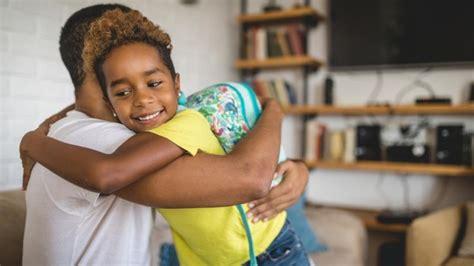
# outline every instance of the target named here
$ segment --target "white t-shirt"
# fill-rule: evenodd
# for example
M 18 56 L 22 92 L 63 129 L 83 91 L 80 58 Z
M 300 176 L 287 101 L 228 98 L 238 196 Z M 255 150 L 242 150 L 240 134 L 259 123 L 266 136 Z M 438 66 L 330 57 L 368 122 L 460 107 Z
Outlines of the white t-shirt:
M 150 239 L 152 226 L 152 212 L 151 208 L 126 201 L 114 195 L 104 196 L 77 186 L 59 177 L 38 163 L 33 170 L 26 194 L 27 213 L 23 249 L 23 265 L 150 265 L 151 259 Z M 70 111 L 67 116 L 56 123 L 51 127 L 49 135 L 61 141 L 107 153 L 111 153 L 134 134 L 121 124 L 108 122 L 91 118 L 83 113 L 76 111 Z

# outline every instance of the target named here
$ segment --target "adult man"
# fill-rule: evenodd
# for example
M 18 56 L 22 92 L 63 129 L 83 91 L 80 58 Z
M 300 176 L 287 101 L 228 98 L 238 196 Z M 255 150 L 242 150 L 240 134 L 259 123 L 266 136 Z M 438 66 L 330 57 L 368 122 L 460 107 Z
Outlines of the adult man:
M 150 264 L 150 251 L 149 240 L 152 221 L 150 208 L 127 201 L 120 198 L 155 207 L 198 207 L 227 205 L 254 200 L 268 193 L 267 184 L 273 174 L 280 136 L 281 118 L 278 109 L 270 106 L 263 114 L 254 131 L 238 146 L 233 154 L 226 156 L 215 156 L 200 154 L 193 158 L 185 156 L 180 158 L 160 171 L 145 177 L 133 184 L 118 191 L 109 191 L 106 184 L 93 184 L 85 183 L 81 180 L 69 179 L 74 185 L 59 177 L 40 165 L 34 168 L 31 181 L 27 192 L 27 219 L 25 233 L 23 262 L 27 265 L 74 264 Z M 102 98 L 96 79 L 82 71 L 82 54 L 84 36 L 90 24 L 108 10 L 118 8 L 126 11 L 129 8 L 119 5 L 96 5 L 78 11 L 69 18 L 62 31 L 60 39 L 60 47 L 61 55 L 74 83 L 76 96 L 75 111 L 69 112 L 66 118 L 60 120 L 51 127 L 50 136 L 69 143 L 109 153 L 125 143 L 134 134 L 121 125 L 91 118 L 92 117 L 114 121 L 105 105 L 98 105 Z M 300 164 L 288 163 L 283 168 L 291 167 L 286 178 L 296 180 L 295 176 L 302 175 L 299 193 L 306 182 L 307 172 Z M 288 198 L 281 197 L 278 201 L 268 198 L 260 201 L 275 203 L 284 202 L 269 212 L 281 210 L 281 206 L 288 206 Z M 112 192 L 116 195 L 105 196 L 100 192 Z M 265 150 L 264 154 L 255 152 L 254 149 Z M 289 186 L 288 182 L 281 185 L 282 189 Z

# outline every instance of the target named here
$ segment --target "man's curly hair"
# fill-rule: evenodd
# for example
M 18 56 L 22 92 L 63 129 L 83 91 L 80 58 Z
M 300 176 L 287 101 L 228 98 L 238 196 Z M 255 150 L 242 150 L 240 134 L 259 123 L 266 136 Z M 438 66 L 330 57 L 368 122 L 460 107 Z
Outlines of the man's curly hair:
M 107 57 L 113 49 L 127 44 L 138 43 L 144 43 L 156 48 L 158 53 L 174 79 L 176 75 L 173 63 L 171 59 L 171 51 L 172 49 L 171 40 L 168 34 L 137 11 L 124 12 L 119 9 L 114 9 L 104 13 L 101 18 L 92 23 L 85 40 L 83 53 L 84 69 L 87 72 L 95 72 L 105 97 L 107 97 L 105 79 L 102 66 Z

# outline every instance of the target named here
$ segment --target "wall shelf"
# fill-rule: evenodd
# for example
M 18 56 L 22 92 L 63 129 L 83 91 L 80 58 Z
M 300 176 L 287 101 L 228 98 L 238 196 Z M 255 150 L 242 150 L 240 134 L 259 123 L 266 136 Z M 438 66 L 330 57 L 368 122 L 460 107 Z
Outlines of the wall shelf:
M 338 106 L 316 105 L 301 105 L 287 106 L 283 107 L 286 114 L 293 115 L 346 115 L 350 116 L 367 115 L 470 115 L 474 114 L 474 104 L 444 105 L 434 104 L 432 105 L 409 105 L 387 106 Z
M 312 69 L 316 69 L 320 67 L 323 63 L 320 61 L 308 55 L 302 56 L 292 56 L 282 57 L 270 58 L 263 60 L 246 59 L 242 59 L 236 60 L 235 65 L 236 68 L 241 70 L 262 69 L 290 68 L 293 67 L 302 67 L 306 66 Z
M 278 22 L 292 20 L 303 20 L 307 19 L 313 22 L 321 21 L 325 20 L 325 16 L 315 9 L 310 7 L 301 7 L 299 8 L 295 8 L 284 10 L 265 13 L 253 14 L 243 14 L 237 17 L 237 22 L 244 24 L 252 24 L 265 23 Z
M 310 168 L 345 170 L 377 171 L 389 172 L 407 174 L 425 174 L 430 175 L 453 176 L 474 176 L 474 168 L 464 167 L 466 166 L 450 165 L 407 163 L 403 163 L 382 161 L 378 162 L 372 161 L 365 161 L 352 163 L 348 163 L 328 161 L 307 161 L 306 164 Z

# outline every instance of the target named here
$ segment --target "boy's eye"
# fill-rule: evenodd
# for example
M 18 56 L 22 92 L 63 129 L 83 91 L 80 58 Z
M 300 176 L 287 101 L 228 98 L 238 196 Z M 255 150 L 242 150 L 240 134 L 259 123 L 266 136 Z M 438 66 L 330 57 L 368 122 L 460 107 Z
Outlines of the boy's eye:
M 154 87 L 152 88 L 157 87 L 163 82 L 159 81 L 150 81 L 148 84 L 149 87 Z
M 126 96 L 130 94 L 130 90 L 128 89 L 124 89 L 126 90 L 121 90 L 115 93 L 115 96 L 121 97 Z

